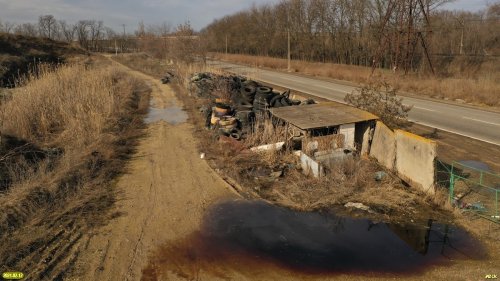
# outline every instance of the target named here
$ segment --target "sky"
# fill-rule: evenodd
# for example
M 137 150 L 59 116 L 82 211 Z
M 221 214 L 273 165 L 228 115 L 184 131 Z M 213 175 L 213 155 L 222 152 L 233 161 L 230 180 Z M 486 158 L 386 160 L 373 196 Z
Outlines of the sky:
M 37 22 L 39 15 L 53 14 L 58 20 L 65 20 L 70 23 L 74 23 L 79 20 L 86 19 L 102 20 L 104 24 L 118 31 L 123 30 L 122 23 L 128 32 L 136 29 L 138 24 L 141 20 L 146 24 L 158 24 L 165 22 L 175 25 L 189 21 L 195 30 L 199 30 L 209 24 L 215 19 L 250 7 L 254 4 L 259 5 L 267 3 L 277 3 L 281 0 L 0 0 L 0 21 L 16 23 Z M 452 3 L 447 4 L 442 8 L 475 11 L 485 8 L 487 3 L 500 0 L 458 0 Z

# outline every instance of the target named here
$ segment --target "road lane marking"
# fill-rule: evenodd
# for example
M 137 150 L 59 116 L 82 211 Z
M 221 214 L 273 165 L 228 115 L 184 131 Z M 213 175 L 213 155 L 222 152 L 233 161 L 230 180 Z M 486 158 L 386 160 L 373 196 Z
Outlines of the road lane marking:
M 440 130 L 459 135 L 487 143 L 495 145 L 500 146 L 500 142 L 498 142 L 491 140 L 487 140 L 483 138 L 473 136 L 470 134 L 458 131 L 453 129 L 449 129 L 430 123 L 423 121 L 418 121 L 410 118 L 409 121 L 423 125 L 433 128 L 436 128 Z M 317 93 L 313 93 L 309 91 L 300 90 L 294 87 L 285 86 L 280 83 L 272 82 L 268 80 L 260 78 L 259 81 L 266 83 L 273 84 L 280 87 L 292 89 L 309 95 L 314 96 L 341 103 L 346 104 L 345 101 L 331 98 L 332 97 L 326 97 L 323 95 Z M 466 119 L 471 119 L 475 121 L 485 122 L 485 121 L 469 118 Z M 434 111 L 433 109 L 428 111 Z M 494 125 L 500 125 L 495 123 Z M 419 109 L 424 109 L 423 107 Z M 415 107 L 418 108 L 420 107 Z M 462 117 L 465 118 L 467 117 Z
M 412 106 L 415 108 L 428 111 L 435 112 L 435 110 L 433 110 L 429 109 L 416 106 Z
M 493 125 L 498 126 L 500 126 L 500 124 L 498 123 L 489 122 L 477 119 L 467 117 L 463 117 L 461 118 L 471 120 L 484 123 Z
M 436 128 L 443 131 L 458 135 L 463 136 L 480 141 L 491 144 L 495 145 L 500 146 L 500 142 L 496 142 L 491 140 L 487 140 L 482 138 L 476 137 L 466 133 L 461 132 L 451 129 L 445 128 L 435 124 L 426 122 L 424 121 L 420 121 L 409 119 L 409 121 L 426 126 L 432 128 Z

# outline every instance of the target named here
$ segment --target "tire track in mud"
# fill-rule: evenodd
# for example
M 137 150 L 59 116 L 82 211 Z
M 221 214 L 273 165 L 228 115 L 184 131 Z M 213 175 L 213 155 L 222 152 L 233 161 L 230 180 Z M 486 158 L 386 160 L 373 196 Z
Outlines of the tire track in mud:
M 143 267 L 147 265 L 150 255 L 161 245 L 168 241 L 174 241 L 184 237 L 198 229 L 207 206 L 220 200 L 235 197 L 226 183 L 211 169 L 206 161 L 200 159 L 196 139 L 193 135 L 193 127 L 188 123 L 171 123 L 161 120 L 148 124 L 144 138 L 140 142 L 136 151 L 129 161 L 126 173 L 120 177 L 116 185 L 117 190 L 122 194 L 116 211 L 124 215 L 111 220 L 90 239 L 89 246 L 75 264 L 78 274 L 73 277 L 77 280 L 140 280 Z M 172 88 L 142 73 L 128 69 L 122 65 L 115 64 L 125 71 L 150 84 L 153 88 L 151 105 L 155 108 L 182 107 L 182 103 L 176 98 Z M 97 260 L 94 253 L 102 253 Z

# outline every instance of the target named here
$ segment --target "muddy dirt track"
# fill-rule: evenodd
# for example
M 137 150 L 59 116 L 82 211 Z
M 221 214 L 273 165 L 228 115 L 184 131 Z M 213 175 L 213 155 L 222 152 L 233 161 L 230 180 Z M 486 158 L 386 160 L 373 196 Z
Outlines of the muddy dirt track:
M 142 268 L 146 265 L 149 254 L 157 247 L 171 240 L 183 237 L 196 230 L 206 207 L 218 200 L 237 197 L 217 174 L 215 174 L 204 160 L 200 159 L 190 125 L 186 122 L 175 125 L 159 120 L 148 125 L 146 136 L 142 139 L 136 153 L 129 164 L 127 173 L 118 180 L 117 187 L 121 194 L 121 199 L 118 205 L 119 216 L 93 236 L 77 265 L 75 280 L 140 280 Z M 152 101 L 154 107 L 161 108 L 179 105 L 171 88 L 148 76 L 126 69 L 131 73 L 147 81 L 152 86 Z
M 360 275 L 342 274 L 309 274 L 305 272 L 294 272 L 262 257 L 231 252 L 229 257 L 222 253 L 220 259 L 200 260 L 207 252 L 218 251 L 213 245 L 206 245 L 197 234 L 203 224 L 203 218 L 212 206 L 219 202 L 239 198 L 229 185 L 220 178 L 200 156 L 192 125 L 177 118 L 157 121 L 159 116 L 153 116 L 135 154 L 128 165 L 127 173 L 116 182 L 121 198 L 117 205 L 118 216 L 97 232 L 90 234 L 91 238 L 76 263 L 70 280 L 362 280 L 395 280 L 408 278 L 414 280 L 474 280 L 462 277 L 463 267 L 469 268 L 467 276 L 483 276 L 483 269 L 476 267 L 478 261 L 467 261 L 448 267 L 440 267 L 408 275 L 364 274 Z M 159 113 L 164 108 L 181 108 L 182 104 L 176 98 L 172 88 L 151 77 L 119 65 L 123 69 L 144 80 L 152 87 L 152 105 Z M 151 275 L 148 269 L 162 267 Z M 486 268 L 494 268 L 494 265 L 486 260 Z

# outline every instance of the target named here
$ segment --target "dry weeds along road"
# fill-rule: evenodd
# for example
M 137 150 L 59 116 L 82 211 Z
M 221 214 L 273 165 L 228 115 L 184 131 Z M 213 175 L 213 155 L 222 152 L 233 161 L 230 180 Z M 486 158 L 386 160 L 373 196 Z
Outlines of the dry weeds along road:
M 218 200 L 235 197 L 226 184 L 199 156 L 196 146 L 196 142 L 191 132 L 191 125 L 185 122 L 174 125 L 164 121 L 150 123 L 147 129 L 147 136 L 140 142 L 136 154 L 130 162 L 126 174 L 117 181 L 117 189 L 123 193 L 117 207 L 121 215 L 94 234 L 76 265 L 74 280 L 140 280 L 141 271 L 145 266 L 149 255 L 155 248 L 168 241 L 184 237 L 197 229 L 204 211 L 209 205 Z M 180 107 L 171 87 L 141 73 L 127 69 L 125 70 L 150 84 L 152 88 L 152 102 L 155 108 Z

